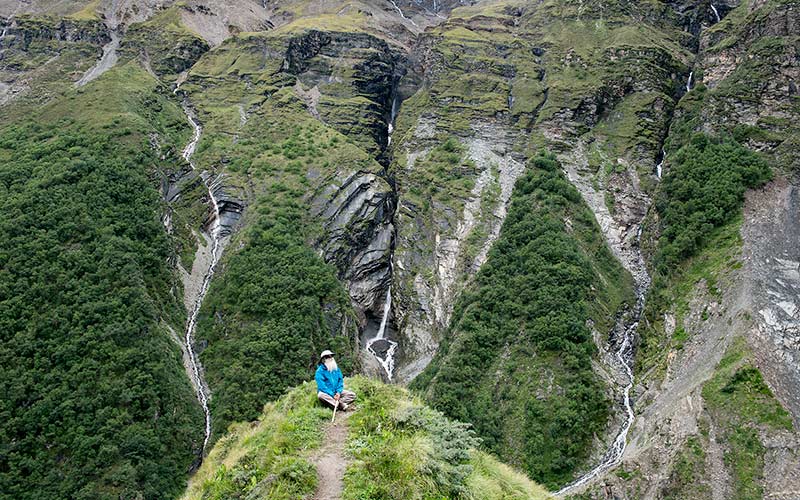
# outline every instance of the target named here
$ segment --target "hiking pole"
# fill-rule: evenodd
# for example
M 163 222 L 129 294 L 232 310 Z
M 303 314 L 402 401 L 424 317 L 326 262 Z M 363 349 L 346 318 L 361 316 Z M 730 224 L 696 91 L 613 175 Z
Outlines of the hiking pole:
M 337 400 L 335 405 L 334 408 L 333 414 L 331 422 L 333 423 L 334 422 L 337 409 L 338 409 L 339 401 Z

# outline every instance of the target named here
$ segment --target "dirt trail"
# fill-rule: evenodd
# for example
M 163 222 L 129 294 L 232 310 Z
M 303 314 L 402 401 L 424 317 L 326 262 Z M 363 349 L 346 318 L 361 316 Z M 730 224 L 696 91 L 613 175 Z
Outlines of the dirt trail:
M 322 447 L 317 453 L 312 461 L 317 468 L 318 488 L 312 500 L 340 500 L 343 488 L 343 478 L 347 464 L 344 449 L 347 433 L 347 426 L 346 421 L 351 413 L 337 412 L 335 422 L 327 426 Z

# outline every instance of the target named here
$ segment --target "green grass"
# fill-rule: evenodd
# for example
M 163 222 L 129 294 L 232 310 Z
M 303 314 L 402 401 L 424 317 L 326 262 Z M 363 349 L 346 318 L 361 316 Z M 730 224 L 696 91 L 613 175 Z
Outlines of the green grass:
M 329 421 L 330 411 L 317 404 L 316 392 L 313 383 L 305 383 L 274 403 L 267 404 L 257 422 L 232 424 L 226 435 L 219 439 L 190 483 L 183 500 L 220 500 L 232 498 L 243 498 L 248 495 L 275 500 L 294 500 L 307 497 L 315 491 L 317 484 L 316 469 L 308 458 L 308 452 L 320 446 L 323 436 L 323 424 Z
M 463 210 L 464 202 L 471 194 L 477 172 L 476 166 L 466 155 L 466 149 L 457 139 L 450 137 L 441 139 L 435 147 L 425 157 L 417 159 L 413 169 L 408 173 L 400 171 L 396 174 L 401 177 L 401 182 L 406 190 L 406 198 L 421 209 L 421 214 L 430 214 L 432 207 L 441 204 L 451 207 L 458 218 Z
M 713 377 L 703 387 L 703 397 L 707 409 L 720 431 L 720 438 L 725 444 L 724 462 L 733 479 L 733 498 L 738 499 L 762 498 L 763 494 L 764 455 L 767 449 L 761 440 L 760 433 L 781 430 L 792 430 L 793 426 L 791 417 L 775 398 L 758 370 L 752 363 L 752 355 L 747 349 L 742 339 L 730 348 L 717 367 Z
M 550 498 L 546 491 L 518 472 L 474 448 L 477 441 L 466 425 L 451 421 L 412 398 L 406 390 L 362 377 L 346 379 L 346 387 L 358 393 L 357 411 L 347 418 L 348 434 L 342 458 L 348 462 L 342 496 L 344 500 L 544 500 Z M 207 500 L 235 498 L 261 498 L 296 500 L 311 498 L 317 486 L 317 478 L 312 456 L 322 443 L 331 412 L 317 403 L 314 382 L 302 384 L 277 401 L 266 405 L 257 422 L 233 424 L 226 435 L 218 441 L 189 485 L 183 500 Z
M 718 365 L 715 375 L 703 388 L 703 397 L 710 409 L 731 416 L 731 420 L 739 424 L 751 423 L 765 426 L 773 430 L 784 429 L 791 430 L 793 426 L 791 417 L 774 397 L 771 391 L 764 381 L 760 371 L 752 364 L 751 355 L 741 341 L 732 347 Z
M 674 462 L 674 465 L 669 478 L 661 493 L 665 500 L 679 500 L 689 498 L 710 498 L 711 490 L 708 484 L 703 482 L 706 476 L 704 472 L 706 467 L 704 446 L 699 437 L 691 436 L 679 450 Z
M 136 58 L 145 55 L 153 71 L 166 81 L 173 81 L 178 74 L 188 69 L 195 64 L 202 54 L 209 50 L 209 45 L 197 34 L 188 29 L 182 22 L 180 5 L 175 5 L 159 12 L 147 21 L 130 24 L 120 47 L 121 58 Z
M 753 364 L 753 357 L 741 339 L 730 348 L 717 367 L 714 375 L 703 387 L 702 393 L 706 407 L 719 431 L 719 438 L 724 444 L 724 462 L 733 479 L 733 498 L 738 499 L 762 498 L 763 494 L 762 488 L 766 448 L 759 435 L 780 430 L 793 430 L 792 418 L 776 399 L 764 381 L 760 372 Z

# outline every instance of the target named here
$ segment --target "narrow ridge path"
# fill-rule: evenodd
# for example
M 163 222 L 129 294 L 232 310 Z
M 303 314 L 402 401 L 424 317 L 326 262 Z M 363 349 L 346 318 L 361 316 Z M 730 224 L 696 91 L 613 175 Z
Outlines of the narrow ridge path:
M 335 422 L 327 424 L 323 445 L 311 460 L 317 468 L 318 485 L 313 500 L 340 500 L 343 488 L 343 478 L 347 465 L 347 461 L 344 450 L 348 430 L 346 421 L 351 413 L 337 412 Z

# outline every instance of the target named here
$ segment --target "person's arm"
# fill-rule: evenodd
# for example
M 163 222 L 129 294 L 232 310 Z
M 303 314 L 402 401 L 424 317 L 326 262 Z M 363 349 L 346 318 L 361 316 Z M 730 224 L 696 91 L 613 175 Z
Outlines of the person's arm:
M 343 385 L 343 376 L 340 370 L 337 370 L 337 381 L 336 388 L 335 392 L 338 394 L 341 394 L 343 390 L 344 386 Z
M 325 378 L 323 370 L 318 368 L 315 375 L 315 379 L 317 383 L 318 391 L 328 394 L 333 396 L 330 386 Z

